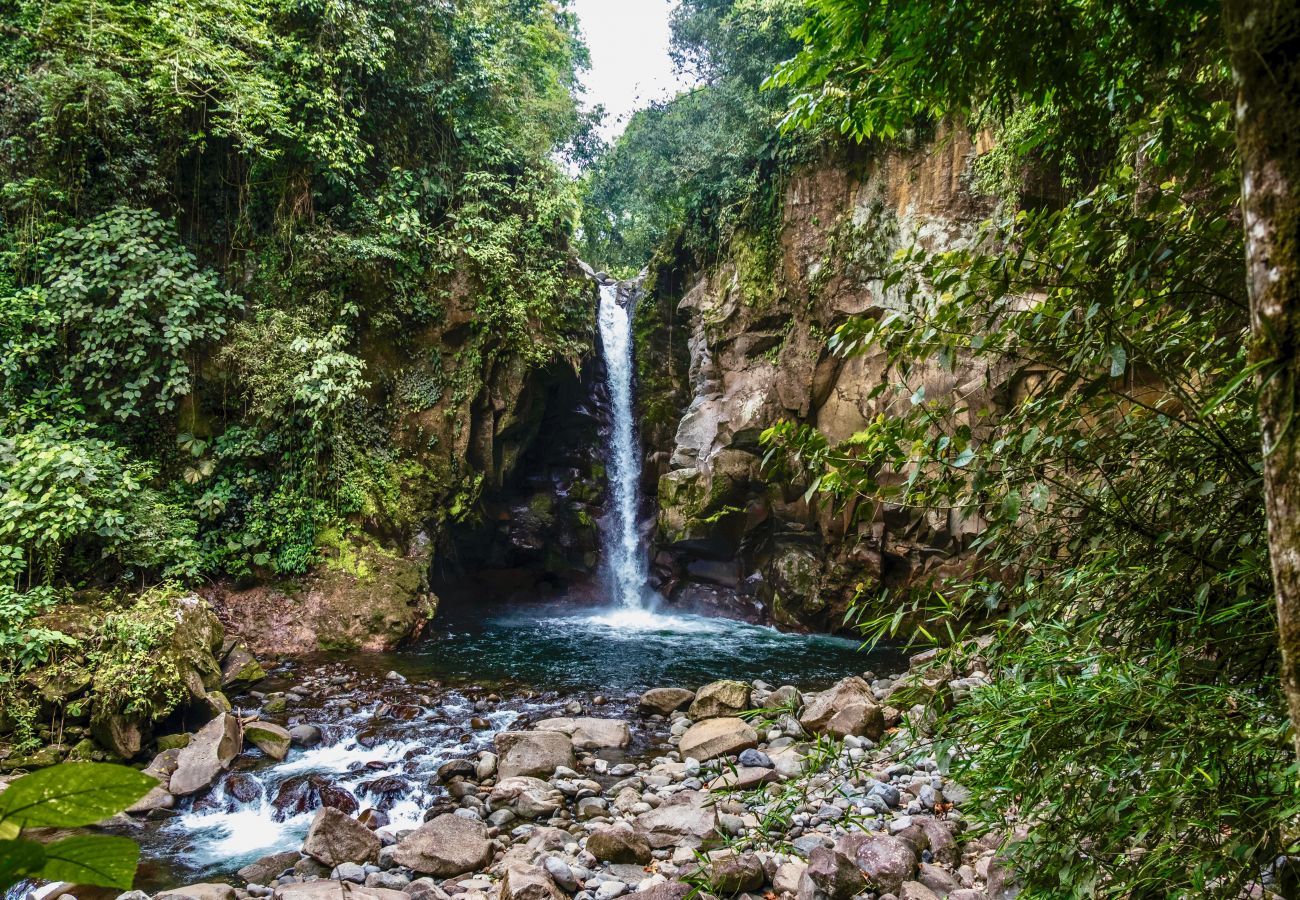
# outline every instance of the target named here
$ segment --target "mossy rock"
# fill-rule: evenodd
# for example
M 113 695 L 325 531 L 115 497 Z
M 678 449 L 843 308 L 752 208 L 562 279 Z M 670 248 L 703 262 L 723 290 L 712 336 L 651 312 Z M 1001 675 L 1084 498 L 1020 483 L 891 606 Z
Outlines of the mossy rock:
M 191 733 L 185 732 L 174 734 L 161 736 L 156 739 L 156 745 L 159 752 L 182 749 L 188 746 L 193 736 Z
M 68 748 L 61 744 L 49 744 L 30 753 L 12 755 L 0 761 L 0 771 L 31 770 L 49 767 L 62 762 L 68 752 Z

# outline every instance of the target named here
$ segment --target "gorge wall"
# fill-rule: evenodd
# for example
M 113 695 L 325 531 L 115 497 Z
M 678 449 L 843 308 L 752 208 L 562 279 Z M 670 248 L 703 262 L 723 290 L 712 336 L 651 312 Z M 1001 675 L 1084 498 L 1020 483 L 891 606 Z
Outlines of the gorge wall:
M 643 436 L 647 446 L 646 488 L 659 498 L 655 574 L 661 590 L 677 605 L 724 609 L 785 627 L 836 630 L 853 596 L 909 587 L 961 569 L 964 551 L 980 523 L 948 512 L 809 504 L 803 486 L 773 483 L 763 476 L 760 434 L 781 419 L 814 425 L 833 443 L 845 440 L 900 400 L 890 393 L 872 394 L 883 378 L 884 359 L 870 352 L 844 360 L 827 351 L 827 337 L 850 316 L 877 316 L 895 302 L 882 283 L 883 269 L 896 250 L 918 243 L 935 250 L 968 242 L 992 205 L 968 188 L 969 163 L 979 148 L 967 131 L 945 128 L 918 147 L 877 151 L 842 146 L 793 174 L 783 186 L 778 220 L 734 238 L 718 259 L 700 261 L 674 247 L 659 255 L 648 274 L 638 319 Z M 961 394 L 972 413 L 995 406 L 1012 377 L 960 365 L 953 371 L 919 360 L 928 398 Z

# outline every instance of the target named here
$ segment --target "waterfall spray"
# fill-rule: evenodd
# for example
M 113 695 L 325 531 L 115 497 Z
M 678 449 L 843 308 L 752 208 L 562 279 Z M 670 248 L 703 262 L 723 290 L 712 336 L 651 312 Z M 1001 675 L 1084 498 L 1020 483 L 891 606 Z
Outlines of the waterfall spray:
M 640 470 L 632 401 L 633 353 L 631 330 L 631 309 L 620 304 L 618 284 L 608 284 L 600 287 L 599 325 L 607 382 L 612 408 L 612 430 L 607 456 L 611 503 L 603 532 L 604 558 L 616 605 L 629 610 L 639 610 L 645 607 L 648 579 L 648 564 L 641 546 L 638 521 L 640 506 Z

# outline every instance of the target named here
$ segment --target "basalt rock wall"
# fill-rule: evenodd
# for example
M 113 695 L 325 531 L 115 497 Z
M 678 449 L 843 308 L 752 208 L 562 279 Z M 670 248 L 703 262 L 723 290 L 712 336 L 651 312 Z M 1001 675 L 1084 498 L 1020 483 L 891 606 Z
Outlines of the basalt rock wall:
M 783 186 L 778 220 L 734 238 L 718 259 L 702 262 L 670 247 L 654 261 L 638 311 L 642 437 L 647 447 L 647 492 L 659 499 L 655 567 L 660 590 L 675 604 L 713 608 L 794 628 L 837 630 L 854 595 L 906 588 L 962 570 L 979 521 L 948 512 L 830 506 L 804 501 L 804 485 L 777 482 L 762 469 L 761 433 L 780 419 L 811 424 L 833 443 L 847 439 L 900 400 L 895 393 L 874 391 L 885 376 L 884 358 L 871 352 L 843 360 L 827 350 L 827 339 L 849 316 L 878 316 L 896 302 L 880 276 L 896 250 L 918 244 L 937 250 L 969 242 L 991 204 L 968 189 L 968 169 L 979 139 L 947 127 L 917 147 L 882 151 L 842 147 L 792 175 Z M 974 425 L 978 411 L 996 407 L 1016 376 L 959 364 L 954 371 L 917 359 L 929 398 L 962 394 Z

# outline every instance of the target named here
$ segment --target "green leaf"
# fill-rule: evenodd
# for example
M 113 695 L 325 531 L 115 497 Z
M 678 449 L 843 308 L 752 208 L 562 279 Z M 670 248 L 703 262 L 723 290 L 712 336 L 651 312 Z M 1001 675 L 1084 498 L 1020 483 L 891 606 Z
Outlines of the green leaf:
M 77 835 L 46 845 L 44 849 L 45 861 L 41 874 L 44 879 L 128 890 L 132 885 L 139 857 L 139 847 L 128 838 L 102 835 Z
M 35 876 L 41 873 L 45 860 L 44 848 L 40 844 L 30 841 L 19 839 L 0 841 L 0 892 L 3 892 L 24 878 Z
M 87 762 L 83 763 L 66 763 L 40 770 L 17 779 L 0 796 L 0 821 L 16 823 L 21 827 L 78 827 L 93 824 L 120 812 L 142 797 L 157 783 L 155 779 L 125 766 Z

